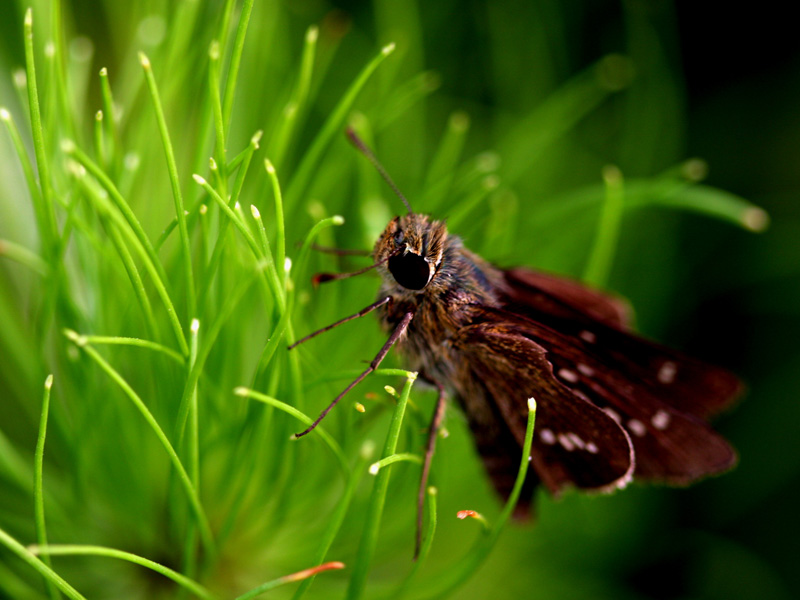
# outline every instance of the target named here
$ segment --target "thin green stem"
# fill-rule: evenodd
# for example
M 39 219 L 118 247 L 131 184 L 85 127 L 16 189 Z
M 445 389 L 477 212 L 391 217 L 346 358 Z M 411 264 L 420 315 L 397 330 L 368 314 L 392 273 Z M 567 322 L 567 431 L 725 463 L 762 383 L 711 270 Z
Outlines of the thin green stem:
M 10 241 L 0 239 L 0 256 L 5 256 L 28 267 L 39 275 L 46 276 L 49 272 L 49 265 L 35 253 L 20 245 Z
M 254 0 L 244 0 L 234 41 L 225 89 L 224 97 L 222 105 L 223 122 L 226 130 L 229 130 L 230 118 L 235 95 L 235 88 L 242 56 L 244 44 L 250 17 L 253 8 Z
M 290 294 L 286 309 L 283 313 L 278 323 L 268 341 L 262 353 L 257 374 L 257 376 L 265 370 L 280 343 L 282 342 L 284 333 L 289 327 L 289 321 L 292 311 L 294 294 Z M 329 218 L 323 219 L 314 225 L 305 239 L 298 256 L 295 267 L 295 273 L 303 272 L 312 243 L 320 232 L 327 227 L 334 225 L 340 225 L 344 223 L 343 217 L 336 215 Z
M 35 554 L 62 555 L 100 556 L 124 560 L 145 567 L 170 579 L 202 599 L 212 600 L 216 597 L 207 589 L 191 579 L 161 564 L 138 555 L 104 546 L 62 544 L 45 546 L 41 545 L 30 547 L 30 551 Z
M 26 61 L 28 101 L 30 113 L 35 156 L 38 169 L 42 204 L 41 213 L 44 219 L 40 233 L 42 235 L 46 256 L 52 259 L 56 250 L 55 245 L 58 235 L 51 186 L 49 162 L 47 154 L 42 123 L 36 77 L 33 41 L 33 24 L 32 9 L 28 8 L 25 15 L 24 28 L 25 53 Z
M 624 208 L 625 195 L 622 174 L 616 167 L 608 166 L 603 171 L 603 177 L 606 188 L 605 200 L 602 206 L 601 213 L 596 232 L 593 247 L 583 275 L 583 280 L 592 285 L 601 288 L 606 286 L 618 240 Z
M 323 153 L 337 133 L 341 131 L 345 120 L 361 90 L 377 68 L 394 50 L 394 44 L 389 44 L 383 48 L 379 54 L 368 63 L 339 102 L 306 152 L 298 168 L 286 194 L 287 205 L 297 207 L 301 205 L 299 201 L 305 191 Z
M 380 470 L 396 462 L 411 462 L 419 464 L 422 464 L 422 457 L 417 454 L 409 453 L 397 453 L 386 457 L 370 465 L 369 472 L 373 475 L 377 475 Z
M 197 491 L 194 487 L 185 468 L 171 443 L 153 415 L 139 396 L 127 382 L 87 341 L 84 337 L 71 330 L 65 330 L 65 335 L 92 358 L 102 370 L 106 372 L 132 402 L 150 427 L 165 450 L 177 472 L 181 483 L 185 490 L 200 530 L 202 540 L 210 556 L 215 555 L 215 546 L 209 523 L 201 504 Z
M 13 118 L 11 114 L 6 108 L 2 107 L 0 110 L 0 119 L 5 123 L 22 167 L 24 176 L 27 183 L 38 225 L 40 231 L 44 231 L 47 226 L 47 219 L 41 193 L 31 161 Z
M 209 95 L 212 108 L 214 125 L 216 134 L 215 157 L 220 173 L 220 193 L 222 197 L 227 197 L 227 166 L 225 122 L 223 116 L 220 94 L 220 77 L 219 73 L 220 65 L 220 43 L 216 40 L 212 40 L 209 50 Z
M 265 159 L 265 168 L 272 185 L 275 207 L 276 239 L 276 265 L 281 283 L 286 280 L 285 258 L 286 254 L 284 209 L 283 204 L 283 199 L 279 182 L 274 165 L 267 159 Z
M 73 600 L 87 600 L 76 590 L 39 558 L 1 528 L 0 529 L 0 543 L 6 547 L 19 558 L 37 571 L 49 581 L 50 581 L 69 598 Z
M 371 562 L 376 548 L 380 528 L 380 524 L 389 483 L 390 469 L 381 469 L 377 474 L 365 520 L 364 530 L 347 592 L 347 599 L 354 600 L 362 597 Z M 416 379 L 417 373 L 406 372 L 406 381 L 394 411 L 387 435 L 383 451 L 383 456 L 388 457 L 395 454 L 400 434 L 400 430 L 413 383 Z
M 312 424 L 314 420 L 304 413 L 292 406 L 274 398 L 250 389 L 243 387 L 238 387 L 233 391 L 237 396 L 250 398 L 274 407 L 294 417 L 304 425 L 308 426 Z M 319 437 L 330 449 L 336 458 L 343 472 L 347 477 L 350 473 L 350 468 L 344 453 L 340 445 L 322 427 L 318 426 L 314 431 L 319 433 Z
M 112 93 L 108 76 L 107 68 L 103 67 L 99 72 L 104 119 L 103 123 L 108 141 L 108 147 L 107 151 L 108 159 L 108 164 L 113 166 L 111 173 L 118 173 L 121 160 L 119 154 L 120 142 L 119 133 L 116 120 L 116 112 Z
M 196 314 L 196 299 L 194 278 L 192 264 L 191 248 L 176 162 L 158 90 L 149 59 L 144 53 L 140 53 L 139 58 L 145 74 L 146 81 L 154 107 L 160 133 L 162 138 L 172 190 L 182 249 L 184 273 L 186 279 L 188 312 L 191 316 Z
M 250 600 L 265 592 L 286 584 L 303 580 L 314 576 L 322 572 L 334 569 L 342 569 L 346 566 L 340 562 L 330 562 L 324 564 L 273 580 L 260 585 L 244 594 L 237 597 L 236 600 Z
M 90 344 L 95 345 L 127 345 L 145 348 L 162 353 L 181 365 L 185 364 L 184 357 L 170 348 L 152 341 L 138 338 L 111 336 L 84 335 L 84 339 Z
M 271 141 L 271 153 L 276 164 L 282 165 L 286 151 L 301 114 L 305 108 L 313 72 L 314 61 L 319 31 L 316 26 L 310 26 L 306 32 L 303 54 L 301 60 L 300 72 L 294 93 L 291 99 L 285 107 L 278 131 Z
M 39 545 L 47 545 L 47 540 L 44 505 L 43 486 L 43 460 L 47 429 L 50 399 L 53 380 L 53 375 L 49 374 L 45 381 L 39 430 L 35 453 L 34 468 L 34 503 L 36 538 Z M 45 581 L 50 597 L 55 599 L 60 597 L 53 581 L 45 576 Z M 48 567 L 52 567 L 49 554 L 42 554 L 42 560 Z
M 428 599 L 441 598 L 449 595 L 472 577 L 490 553 L 505 525 L 511 516 L 518 502 L 529 467 L 529 460 L 535 424 L 536 410 L 536 402 L 531 397 L 528 401 L 528 417 L 526 431 L 522 447 L 521 461 L 514 486 L 502 511 L 495 524 L 478 539 L 472 549 L 464 558 L 459 560 L 457 566 L 444 577 L 437 580 L 436 584 L 426 590 L 424 598 Z
M 168 280 L 160 259 L 154 247 L 128 202 L 121 194 L 116 186 L 106 173 L 90 157 L 71 141 L 63 141 L 62 150 L 81 164 L 100 184 L 107 192 L 115 207 L 120 211 L 128 225 L 146 253 L 156 270 L 159 278 L 163 281 Z
M 328 521 L 328 526 L 321 537 L 320 546 L 315 562 L 320 563 L 324 561 L 333 542 L 341 528 L 357 487 L 363 475 L 366 462 L 370 459 L 374 445 L 370 442 L 363 444 L 358 461 L 350 472 L 344 492 L 335 510 Z M 300 600 L 314 581 L 314 576 L 303 581 L 294 595 L 292 600 Z

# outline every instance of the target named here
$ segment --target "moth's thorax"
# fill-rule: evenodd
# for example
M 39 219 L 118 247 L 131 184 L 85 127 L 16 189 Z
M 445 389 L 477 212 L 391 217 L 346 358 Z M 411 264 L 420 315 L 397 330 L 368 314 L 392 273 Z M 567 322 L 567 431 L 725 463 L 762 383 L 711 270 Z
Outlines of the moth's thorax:
M 460 304 L 466 302 L 494 305 L 497 301 L 499 290 L 503 280 L 500 271 L 465 248 L 459 236 L 449 236 L 445 223 L 430 219 L 427 215 L 409 214 L 393 218 L 378 240 L 373 251 L 374 258 L 383 281 L 380 294 L 392 296 L 395 301 L 420 306 L 427 299 L 435 300 L 446 308 L 452 308 L 451 303 Z
M 425 215 L 412 214 L 394 218 L 379 239 L 374 250 L 374 258 L 382 278 L 379 297 L 391 296 L 391 302 L 378 310 L 383 327 L 389 330 L 396 326 L 408 311 L 414 311 L 414 317 L 405 334 L 397 343 L 400 350 L 410 359 L 412 368 L 421 369 L 443 383 L 450 384 L 456 375 L 450 371 L 459 364 L 458 351 L 453 343 L 459 331 L 471 322 L 474 306 L 498 306 L 504 285 L 501 271 L 465 248 L 459 237 L 449 235 L 444 222 L 432 220 Z

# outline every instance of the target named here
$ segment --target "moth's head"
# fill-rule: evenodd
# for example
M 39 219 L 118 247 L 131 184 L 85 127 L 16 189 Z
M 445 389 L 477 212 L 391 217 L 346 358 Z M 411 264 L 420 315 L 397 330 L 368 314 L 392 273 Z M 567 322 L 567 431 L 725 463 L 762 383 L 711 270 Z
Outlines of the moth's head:
M 399 285 L 407 290 L 418 291 L 425 289 L 433 278 L 441 264 L 447 232 L 443 222 L 431 221 L 427 216 L 418 214 L 407 214 L 393 219 L 386 228 L 376 244 L 374 251 L 375 262 L 384 266 L 385 272 Z

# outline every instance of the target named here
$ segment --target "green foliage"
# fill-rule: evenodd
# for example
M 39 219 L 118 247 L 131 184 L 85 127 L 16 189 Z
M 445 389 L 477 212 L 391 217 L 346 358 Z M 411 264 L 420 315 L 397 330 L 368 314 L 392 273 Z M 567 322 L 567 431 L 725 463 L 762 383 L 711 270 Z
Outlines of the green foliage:
M 3 134 L 0 151 L 0 598 L 95 598 L 252 597 L 280 585 L 273 597 L 440 597 L 473 577 L 481 582 L 458 597 L 485 597 L 499 576 L 513 598 L 534 587 L 542 597 L 624 597 L 624 585 L 599 573 L 616 570 L 651 525 L 642 506 L 659 505 L 646 491 L 601 500 L 570 495 L 558 506 L 543 498 L 541 527 L 523 526 L 490 556 L 511 507 L 501 508 L 485 483 L 460 414 L 451 408 L 435 465 L 421 562 L 411 562 L 418 462 L 432 397 L 407 383 L 395 402 L 378 388 L 381 375 L 406 376 L 390 369 L 363 382 L 311 435 L 295 441 L 291 436 L 334 397 L 381 342 L 374 322 L 353 323 L 289 352 L 288 343 L 373 301 L 376 281 L 367 276 L 315 290 L 309 285 L 312 272 L 359 269 L 358 259 L 313 254 L 311 244 L 367 250 L 400 204 L 341 135 L 347 123 L 355 125 L 385 163 L 416 210 L 442 217 L 484 257 L 504 264 L 525 263 L 626 287 L 633 278 L 614 271 L 614 257 L 633 245 L 625 222 L 663 207 L 705 213 L 752 230 L 764 229 L 767 214 L 736 196 L 699 183 L 697 162 L 680 163 L 679 77 L 659 46 L 639 43 L 654 25 L 639 13 L 629 20 L 631 44 L 588 65 L 570 63 L 560 9 L 543 2 L 553 26 L 524 14 L 532 33 L 513 21 L 511 4 L 487 3 L 485 30 L 495 67 L 485 106 L 458 96 L 469 89 L 425 71 L 424 38 L 446 15 L 443 10 L 375 0 L 376 31 L 318 3 L 224 2 L 97 3 L 90 9 L 79 3 L 6 4 L 0 65 Z M 652 262 L 666 286 L 681 274 L 668 253 L 678 230 L 673 221 L 645 221 Z M 458 508 L 479 509 L 492 525 L 483 530 L 451 518 Z M 312 573 L 287 574 L 338 559 L 349 566 L 291 586 Z M 366 465 L 389 457 L 373 479 Z M 655 331 L 661 314 L 655 309 L 646 321 Z M 524 538 L 534 539 L 521 557 L 515 553 Z M 458 54 L 442 58 L 457 73 Z M 618 549 L 617 559 L 600 549 L 607 544 Z M 365 415 L 352 409 L 354 400 L 367 405 Z

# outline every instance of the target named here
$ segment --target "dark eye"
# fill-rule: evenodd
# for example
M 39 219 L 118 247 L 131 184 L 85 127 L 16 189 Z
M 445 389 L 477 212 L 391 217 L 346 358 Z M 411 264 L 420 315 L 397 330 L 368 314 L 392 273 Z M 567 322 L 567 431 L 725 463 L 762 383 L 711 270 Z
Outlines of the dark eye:
M 391 257 L 388 261 L 388 268 L 399 285 L 411 290 L 421 290 L 426 286 L 430 277 L 430 267 L 423 257 L 413 253 L 404 254 L 399 254 Z

